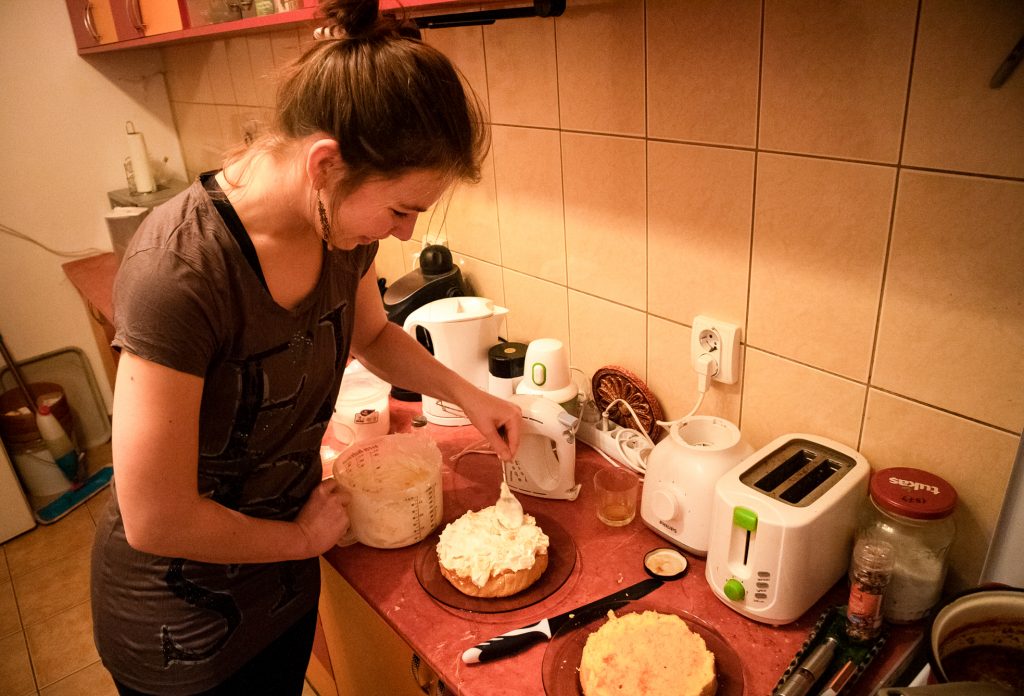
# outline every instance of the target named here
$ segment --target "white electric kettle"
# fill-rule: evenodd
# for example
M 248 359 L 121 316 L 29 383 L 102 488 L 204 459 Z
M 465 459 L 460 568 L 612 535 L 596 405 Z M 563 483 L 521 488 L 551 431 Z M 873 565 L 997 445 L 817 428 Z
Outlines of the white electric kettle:
M 415 338 L 418 329 L 426 332 L 427 345 L 437 360 L 480 389 L 487 391 L 489 382 L 488 350 L 499 341 L 499 332 L 502 320 L 508 312 L 507 308 L 496 306 L 491 300 L 480 297 L 450 297 L 436 300 L 414 310 L 404 321 L 404 330 Z M 423 414 L 430 423 L 448 426 L 466 425 L 470 422 L 461 409 L 455 405 L 423 393 Z

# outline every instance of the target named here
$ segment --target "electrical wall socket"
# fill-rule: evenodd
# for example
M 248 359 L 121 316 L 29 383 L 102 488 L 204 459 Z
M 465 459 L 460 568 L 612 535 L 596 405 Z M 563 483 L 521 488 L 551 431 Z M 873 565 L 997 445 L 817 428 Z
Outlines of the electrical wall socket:
M 739 377 L 740 329 L 737 325 L 722 322 L 700 314 L 694 319 L 691 335 L 691 363 L 694 369 L 698 371 L 698 359 L 707 352 L 716 360 L 719 366 L 718 373 L 713 376 L 714 381 L 730 384 L 736 383 Z

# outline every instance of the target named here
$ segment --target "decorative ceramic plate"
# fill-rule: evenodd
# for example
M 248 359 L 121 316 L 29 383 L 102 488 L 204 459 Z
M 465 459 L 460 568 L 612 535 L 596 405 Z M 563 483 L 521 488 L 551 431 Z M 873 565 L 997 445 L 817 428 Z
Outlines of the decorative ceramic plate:
M 583 649 L 588 637 L 606 623 L 608 615 L 602 615 L 575 627 L 571 622 L 553 637 L 545 652 L 542 668 L 543 683 L 547 696 L 583 696 L 579 678 L 579 670 Z M 715 656 L 715 666 L 718 683 L 716 696 L 743 696 L 744 690 L 743 666 L 738 655 L 718 631 L 702 620 L 690 614 L 668 606 L 662 601 L 641 599 L 630 603 L 615 612 L 617 616 L 650 610 L 666 614 L 674 614 L 685 620 L 691 630 L 701 635 L 707 647 Z
M 560 588 L 569 577 L 575 565 L 577 553 L 575 543 L 564 528 L 548 516 L 527 511 L 536 519 L 537 524 L 550 539 L 548 566 L 536 582 L 522 591 L 508 597 L 494 598 L 471 597 L 457 590 L 441 573 L 436 550 L 441 532 L 447 524 L 459 516 L 446 518 L 436 531 L 423 540 L 418 547 L 414 563 L 416 577 L 426 592 L 436 600 L 453 608 L 480 613 L 497 613 L 517 610 L 534 604 L 548 597 Z
M 659 433 L 657 421 L 665 419 L 659 402 L 643 381 L 639 377 L 622 367 L 610 365 L 597 369 L 592 378 L 593 397 L 600 412 L 611 406 L 609 414 L 611 420 L 624 428 L 637 429 L 637 424 L 628 408 L 616 400 L 620 399 L 627 403 L 640 421 L 648 435 L 656 440 Z

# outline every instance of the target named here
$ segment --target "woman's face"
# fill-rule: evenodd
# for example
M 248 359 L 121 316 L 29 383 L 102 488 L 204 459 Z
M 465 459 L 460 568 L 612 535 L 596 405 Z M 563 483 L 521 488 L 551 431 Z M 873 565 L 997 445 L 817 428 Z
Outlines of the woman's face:
M 436 171 L 430 170 L 415 170 L 395 178 L 387 179 L 371 178 L 343 198 L 332 220 L 331 243 L 339 249 L 350 249 L 392 236 L 404 241 L 411 238 L 418 214 L 425 211 L 437 201 L 448 186 L 450 180 Z

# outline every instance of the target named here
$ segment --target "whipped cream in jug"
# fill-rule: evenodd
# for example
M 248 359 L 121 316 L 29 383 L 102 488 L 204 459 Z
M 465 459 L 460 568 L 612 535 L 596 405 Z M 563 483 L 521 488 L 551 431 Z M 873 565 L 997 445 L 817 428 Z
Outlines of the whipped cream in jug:
M 351 524 L 350 535 L 363 544 L 377 548 L 399 548 L 419 542 L 440 524 L 442 517 L 441 454 L 435 442 L 423 434 L 391 434 L 354 444 L 339 455 L 333 466 L 334 475 L 340 486 L 352 496 L 347 509 Z

